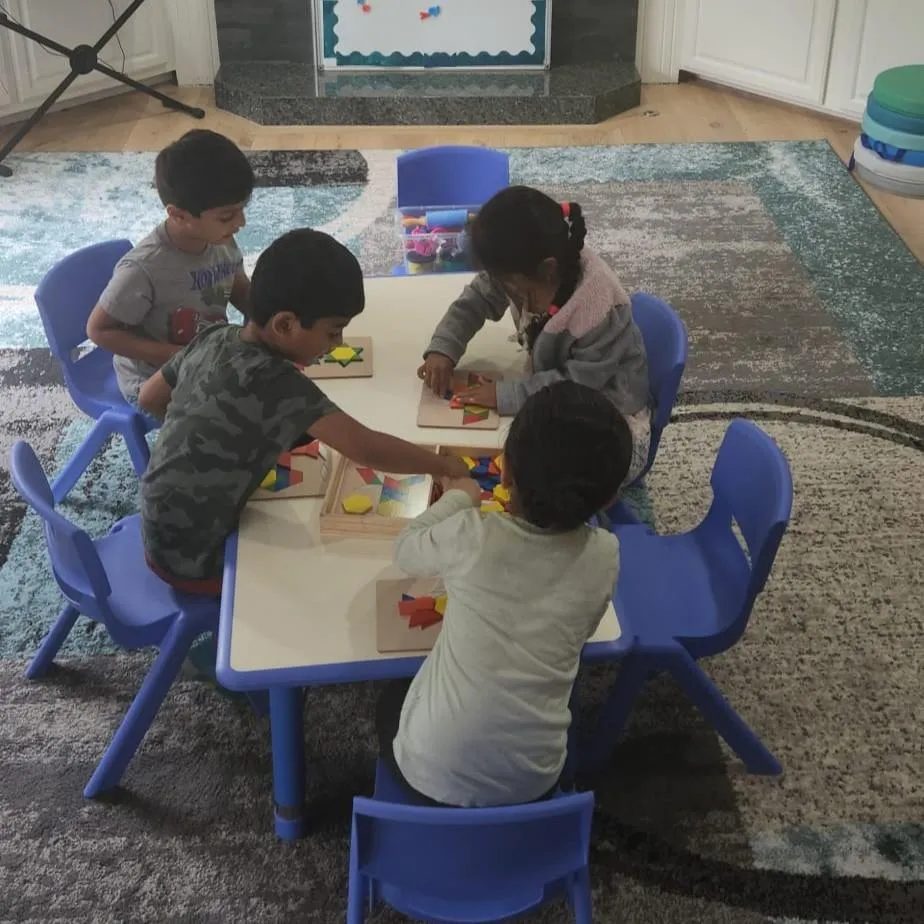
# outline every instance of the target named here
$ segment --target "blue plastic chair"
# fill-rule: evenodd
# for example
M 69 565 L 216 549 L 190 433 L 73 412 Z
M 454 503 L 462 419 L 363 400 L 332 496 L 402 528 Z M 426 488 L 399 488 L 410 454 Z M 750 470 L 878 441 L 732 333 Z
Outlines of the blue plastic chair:
M 360 924 L 380 900 L 414 919 L 435 922 L 484 922 L 505 920 L 563 896 L 570 903 L 577 924 L 589 924 L 592 920 L 589 868 L 589 849 L 594 800 L 593 793 L 570 794 L 524 805 L 483 809 L 438 808 L 403 804 L 402 794 L 383 763 L 378 762 L 374 798 L 354 798 L 350 855 L 347 924 Z
M 491 149 L 474 146 L 437 146 L 403 153 L 397 157 L 397 205 L 398 209 L 482 205 L 498 192 L 509 185 L 509 159 L 507 154 Z
M 97 421 L 89 434 L 54 482 L 53 491 L 56 502 L 63 500 L 111 435 L 116 432 L 124 437 L 134 467 L 139 476 L 147 468 L 150 452 L 144 435 L 156 425 L 126 401 L 119 390 L 112 362 L 112 354 L 97 347 L 78 357 L 77 350 L 87 341 L 86 328 L 90 314 L 111 277 L 116 264 L 133 247 L 129 240 L 113 240 L 85 247 L 69 255 L 52 267 L 37 287 L 35 299 L 52 354 L 60 363 L 68 392 L 79 409 Z
M 679 315 L 669 304 L 650 294 L 640 292 L 632 295 L 631 302 L 633 317 L 640 330 L 647 354 L 649 391 L 655 405 L 651 423 L 651 439 L 647 463 L 633 484 L 640 484 L 654 463 L 664 429 L 669 424 L 688 358 L 688 335 L 686 327 Z M 638 519 L 624 502 L 620 501 L 605 513 L 611 523 L 639 523 Z
M 83 793 L 91 799 L 116 786 L 155 717 L 194 640 L 203 633 L 217 631 L 219 607 L 217 599 L 181 595 L 154 575 L 146 565 L 138 516 L 132 516 L 117 523 L 110 534 L 96 542 L 57 512 L 50 484 L 32 448 L 21 440 L 14 445 L 11 455 L 11 477 L 19 493 L 44 521 L 46 544 L 55 578 L 67 602 L 25 672 L 30 680 L 45 674 L 80 615 L 105 625 L 115 643 L 129 650 L 155 645 L 160 650 L 129 709 Z
M 792 512 L 793 490 L 789 464 L 779 447 L 765 432 L 749 421 L 736 420 L 728 427 L 710 477 L 714 498 L 704 521 L 689 533 L 659 537 L 640 525 L 613 529 L 620 541 L 621 567 L 614 600 L 628 649 L 593 736 L 582 748 L 588 770 L 597 768 L 609 758 L 628 719 L 634 700 L 652 673 L 668 671 L 753 773 L 778 774 L 782 766 L 728 703 L 696 661 L 726 651 L 743 636 L 756 598 L 765 585 Z

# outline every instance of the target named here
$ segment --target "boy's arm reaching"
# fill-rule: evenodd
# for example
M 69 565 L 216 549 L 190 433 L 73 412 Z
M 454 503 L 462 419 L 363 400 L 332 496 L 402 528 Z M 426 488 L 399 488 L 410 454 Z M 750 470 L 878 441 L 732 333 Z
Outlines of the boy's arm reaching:
M 474 509 L 474 500 L 462 490 L 450 489 L 434 504 L 411 522 L 396 540 L 395 563 L 407 574 L 421 577 L 443 574 L 448 570 L 468 570 L 471 559 L 481 547 L 480 536 L 481 521 Z M 463 516 L 467 510 L 474 516 Z
M 122 260 L 116 267 L 111 279 L 89 317 L 86 330 L 88 338 L 97 345 L 116 355 L 160 366 L 179 350 L 178 346 L 153 340 L 134 333 L 131 328 L 139 326 L 151 310 L 154 298 L 153 286 L 149 277 L 139 265 L 131 260 Z
M 339 410 L 319 418 L 309 428 L 312 435 L 357 464 L 396 474 L 428 474 L 438 477 L 466 477 L 469 471 L 460 458 L 453 456 L 442 456 L 395 437 L 366 427 L 355 419 Z
M 87 336 L 96 345 L 116 355 L 145 362 L 155 366 L 161 366 L 182 348 L 178 346 L 149 339 L 133 333 L 121 322 L 112 317 L 104 307 L 98 304 L 94 307 L 87 324 Z
M 486 273 L 480 273 L 467 285 L 459 296 L 451 305 L 438 325 L 424 354 L 439 353 L 457 363 L 464 353 L 468 343 L 481 328 L 486 320 L 499 321 L 504 315 L 508 306 L 508 298 L 502 286 L 492 281 Z

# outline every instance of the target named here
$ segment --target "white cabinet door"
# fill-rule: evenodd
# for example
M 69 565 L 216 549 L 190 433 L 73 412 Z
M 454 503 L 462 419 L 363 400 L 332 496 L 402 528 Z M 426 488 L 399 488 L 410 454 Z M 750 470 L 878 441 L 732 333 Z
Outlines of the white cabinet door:
M 836 0 L 684 0 L 680 68 L 718 82 L 796 102 L 821 104 L 824 97 L 829 53 L 832 37 Z
M 889 67 L 924 62 L 924 0 L 839 0 L 833 41 L 825 108 L 854 117 L 861 116 L 876 75 Z
M 4 0 L 9 13 L 24 25 L 69 47 L 84 43 L 93 45 L 113 22 L 113 12 L 108 0 Z M 118 34 L 125 52 L 124 72 L 139 78 L 173 70 L 172 55 L 163 0 L 148 0 Z M 19 93 L 19 101 L 26 106 L 38 105 L 69 71 L 68 60 L 62 56 L 45 51 L 40 45 L 14 34 L 10 39 L 11 63 Z M 100 91 L 118 85 L 110 77 L 94 72 L 77 79 L 62 99 Z M 122 70 L 122 51 L 114 37 L 101 52 L 100 59 L 114 69 Z M 128 0 L 111 0 L 116 13 L 121 13 L 128 4 Z
M 16 101 L 17 97 L 9 40 L 4 30 L 0 30 L 0 111 L 9 106 Z

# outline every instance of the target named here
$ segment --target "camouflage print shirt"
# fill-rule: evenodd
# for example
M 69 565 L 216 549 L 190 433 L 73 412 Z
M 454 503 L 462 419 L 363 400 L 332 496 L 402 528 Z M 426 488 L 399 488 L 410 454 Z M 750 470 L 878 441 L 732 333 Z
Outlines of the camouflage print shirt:
M 241 326 L 216 325 L 205 330 L 164 365 L 161 371 L 174 392 L 142 483 L 141 517 L 145 551 L 152 565 L 178 578 L 190 580 L 221 578 L 225 539 L 236 527 L 243 506 L 279 456 L 305 434 L 318 419 L 338 409 L 293 363 L 262 346 L 240 340 Z

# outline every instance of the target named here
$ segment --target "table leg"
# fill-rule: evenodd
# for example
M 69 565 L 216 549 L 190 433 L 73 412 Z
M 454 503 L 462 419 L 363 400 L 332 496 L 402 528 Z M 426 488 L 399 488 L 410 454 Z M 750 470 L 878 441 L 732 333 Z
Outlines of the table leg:
M 275 831 L 281 840 L 296 840 L 305 834 L 304 800 L 305 792 L 305 766 L 302 691 L 296 687 L 276 687 L 269 690 L 273 772 Z

